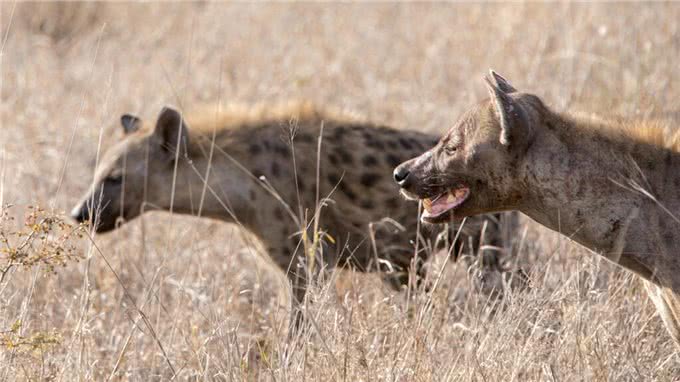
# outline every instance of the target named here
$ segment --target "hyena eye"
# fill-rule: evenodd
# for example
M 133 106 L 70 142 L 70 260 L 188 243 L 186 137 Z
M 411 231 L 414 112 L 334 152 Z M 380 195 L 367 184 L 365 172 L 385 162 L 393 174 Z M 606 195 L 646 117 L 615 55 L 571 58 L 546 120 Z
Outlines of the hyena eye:
M 453 155 L 457 150 L 457 146 L 449 145 L 444 148 L 445 152 L 449 155 Z
M 118 173 L 114 174 L 111 174 L 107 176 L 104 180 L 106 183 L 113 184 L 118 184 L 122 183 L 123 178 L 122 173 Z

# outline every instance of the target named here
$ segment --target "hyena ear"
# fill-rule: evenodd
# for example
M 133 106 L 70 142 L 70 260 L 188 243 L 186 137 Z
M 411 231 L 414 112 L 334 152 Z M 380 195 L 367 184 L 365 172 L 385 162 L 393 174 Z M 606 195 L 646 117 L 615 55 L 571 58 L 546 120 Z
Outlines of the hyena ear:
M 136 116 L 129 114 L 123 114 L 120 119 L 121 124 L 124 130 L 125 134 L 129 134 L 135 132 L 140 128 L 142 123 L 141 119 Z
M 174 154 L 178 144 L 181 149 L 185 149 L 189 143 L 188 127 L 184 121 L 180 112 L 171 106 L 165 106 L 161 111 L 158 117 L 155 128 L 154 134 L 159 140 L 163 149 Z
M 500 142 L 504 145 L 510 145 L 514 139 L 523 134 L 528 127 L 526 114 L 520 104 L 513 99 L 509 92 L 502 90 L 509 85 L 513 92 L 516 91 L 506 82 L 499 88 L 497 80 L 492 74 L 496 74 L 492 71 L 490 76 L 485 78 L 488 90 L 494 105 L 495 112 L 499 119 L 501 130 Z
M 499 89 L 505 93 L 513 93 L 517 91 L 505 78 L 494 71 L 495 70 L 489 69 L 489 79 L 493 81 L 494 85 Z

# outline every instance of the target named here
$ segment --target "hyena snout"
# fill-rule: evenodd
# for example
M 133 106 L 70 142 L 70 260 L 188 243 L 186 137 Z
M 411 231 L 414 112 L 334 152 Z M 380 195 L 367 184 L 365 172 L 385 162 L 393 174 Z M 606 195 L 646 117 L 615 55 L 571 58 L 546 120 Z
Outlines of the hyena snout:
M 71 218 L 78 223 L 89 223 L 95 228 L 95 232 L 100 233 L 111 231 L 116 228 L 118 222 L 123 217 L 106 207 L 97 207 L 93 208 L 87 203 L 81 203 L 71 210 Z
M 423 169 L 422 163 L 418 157 L 402 163 L 394 169 L 393 174 L 394 181 L 400 186 L 402 195 L 409 199 L 414 200 L 419 198 L 415 195 L 419 195 L 419 191 L 421 184 L 420 180 Z
M 71 211 L 71 218 L 75 221 L 79 223 L 82 223 L 90 220 L 90 213 L 89 209 L 86 204 L 81 204 L 74 207 Z

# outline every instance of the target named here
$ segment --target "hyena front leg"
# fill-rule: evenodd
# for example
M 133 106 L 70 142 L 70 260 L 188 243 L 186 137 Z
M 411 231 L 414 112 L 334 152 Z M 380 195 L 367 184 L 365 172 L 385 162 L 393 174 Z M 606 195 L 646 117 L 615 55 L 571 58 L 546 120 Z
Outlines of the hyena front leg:
M 296 257 L 288 270 L 287 275 L 291 285 L 291 312 L 290 323 L 291 329 L 297 330 L 301 327 L 305 319 L 305 312 L 304 310 L 305 298 L 309 284 L 309 275 L 304 263 L 299 257 Z
M 290 306 L 290 326 L 291 330 L 298 329 L 304 320 L 302 309 L 309 281 L 307 271 L 301 258 L 295 255 L 290 248 L 282 247 L 284 248 L 269 248 L 269 254 L 272 259 L 284 273 L 289 281 L 291 289 Z
M 377 253 L 378 268 L 382 273 L 384 281 L 395 290 L 402 290 L 406 287 L 421 289 L 427 292 L 432 288 L 431 281 L 427 279 L 430 264 L 428 260 L 435 251 L 433 247 L 436 235 L 430 229 L 426 229 L 421 226 L 417 219 L 402 218 L 400 222 L 405 222 L 404 226 L 391 220 L 381 222 L 381 224 L 371 226 L 375 245 L 372 251 L 374 257 Z
M 426 264 L 431 252 L 423 245 L 416 247 L 413 240 L 409 240 L 407 236 L 403 234 L 399 235 L 384 234 L 376 237 L 376 246 L 372 251 L 377 254 L 378 269 L 381 273 L 382 279 L 394 290 L 399 291 L 406 287 L 412 286 L 416 288 L 420 287 L 425 279 L 427 274 Z
M 279 267 L 284 271 L 290 283 L 291 289 L 290 314 L 290 328 L 293 332 L 301 328 L 305 320 L 305 300 L 310 284 L 317 279 L 325 269 L 323 264 L 319 264 L 320 260 L 316 259 L 316 263 L 310 265 L 304 255 L 305 251 L 301 246 L 297 246 L 295 250 L 284 249 L 280 251 L 269 252 L 270 254 Z M 313 269 L 309 268 L 313 265 Z

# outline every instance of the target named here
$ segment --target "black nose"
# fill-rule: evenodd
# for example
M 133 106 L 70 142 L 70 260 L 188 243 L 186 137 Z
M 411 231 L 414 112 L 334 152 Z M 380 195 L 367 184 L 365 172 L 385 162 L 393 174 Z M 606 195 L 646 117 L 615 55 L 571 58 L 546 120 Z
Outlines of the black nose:
M 84 222 L 89 220 L 90 216 L 89 211 L 89 207 L 88 209 L 87 205 L 83 205 L 79 207 L 77 207 L 71 212 L 71 216 L 75 221 L 80 222 Z
M 406 186 L 409 178 L 410 172 L 408 168 L 405 164 L 403 164 L 396 167 L 393 173 L 394 181 L 402 187 Z

